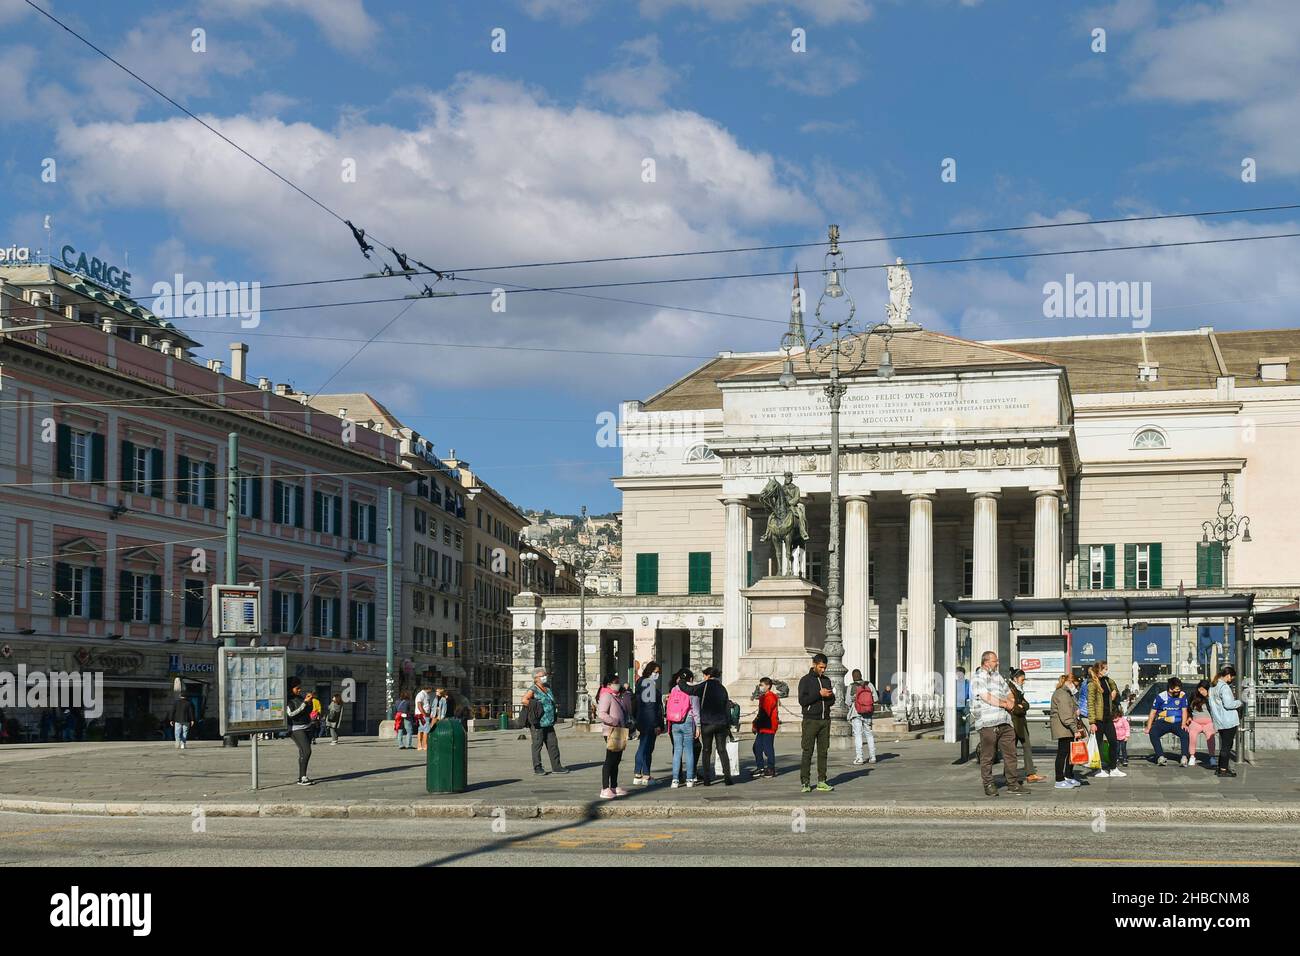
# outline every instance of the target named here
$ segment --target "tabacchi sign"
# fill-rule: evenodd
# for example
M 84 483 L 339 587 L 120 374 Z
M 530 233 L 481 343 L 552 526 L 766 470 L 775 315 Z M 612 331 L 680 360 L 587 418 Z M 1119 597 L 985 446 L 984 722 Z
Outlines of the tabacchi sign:
M 131 295 L 131 274 L 116 266 L 95 257 L 89 257 L 84 253 L 79 253 L 72 245 L 64 245 L 59 253 L 62 263 L 67 270 L 79 274 L 104 287 L 127 296 Z

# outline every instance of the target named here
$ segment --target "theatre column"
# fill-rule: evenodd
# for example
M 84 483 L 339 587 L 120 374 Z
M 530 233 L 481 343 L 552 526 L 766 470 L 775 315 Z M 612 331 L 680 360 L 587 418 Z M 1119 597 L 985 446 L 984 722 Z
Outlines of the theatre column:
M 1035 527 L 1033 592 L 1035 598 L 1060 598 L 1061 592 L 1060 495 L 1059 489 L 1032 489 L 1035 493 Z M 1048 620 L 1035 622 L 1035 632 L 1041 635 L 1059 634 L 1061 625 L 1059 621 Z
M 973 566 L 972 595 L 974 599 L 992 600 L 998 597 L 997 557 L 998 553 L 997 536 L 998 492 L 990 490 L 974 490 Z M 972 625 L 972 664 L 981 660 L 984 651 L 998 651 L 998 623 L 994 621 L 979 621 Z
M 868 494 L 846 495 L 846 513 L 844 568 L 844 598 L 842 624 L 843 631 L 844 663 L 849 672 L 858 667 L 865 675 L 870 674 L 868 620 Z
M 734 680 L 738 675 L 739 658 L 744 648 L 745 603 L 741 590 L 748 585 L 748 522 L 747 507 L 742 499 L 728 498 L 724 500 L 725 514 L 725 584 L 723 608 L 723 659 L 720 663 L 724 682 Z
M 908 572 L 907 686 L 910 693 L 932 694 L 937 692 L 932 676 L 935 670 L 933 531 L 933 491 L 910 493 Z

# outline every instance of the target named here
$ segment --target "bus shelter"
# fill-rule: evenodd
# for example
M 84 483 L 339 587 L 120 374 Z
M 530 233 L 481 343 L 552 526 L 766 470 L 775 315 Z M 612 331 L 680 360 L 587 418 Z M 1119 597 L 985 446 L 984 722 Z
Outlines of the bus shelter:
M 971 660 L 969 629 L 974 622 L 1021 622 L 1050 621 L 1064 624 L 1064 629 L 1054 637 L 1064 651 L 1064 663 L 1070 662 L 1069 632 L 1078 623 L 1161 619 L 1193 621 L 1232 619 L 1236 641 L 1235 661 L 1241 662 L 1238 677 L 1244 689 L 1254 686 L 1253 655 L 1246 654 L 1254 627 L 1254 593 L 1241 593 L 1228 595 L 1143 597 L 1106 596 L 1100 597 L 983 599 L 965 599 L 940 602 L 947 613 L 945 621 L 945 667 L 948 692 L 944 694 L 944 742 L 962 744 L 962 760 L 968 755 L 970 722 L 967 679 L 957 688 L 959 668 L 969 675 L 980 662 Z M 1249 762 L 1254 745 L 1253 720 L 1249 714 L 1243 722 L 1242 757 Z M 1042 642 L 1043 648 L 1050 648 L 1051 635 L 1032 635 L 1028 639 Z

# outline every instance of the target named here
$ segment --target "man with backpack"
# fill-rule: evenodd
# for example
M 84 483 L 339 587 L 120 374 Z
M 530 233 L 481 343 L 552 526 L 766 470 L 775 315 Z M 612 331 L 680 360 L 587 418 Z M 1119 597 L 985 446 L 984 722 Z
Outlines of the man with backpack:
M 802 714 L 801 793 L 807 793 L 815 789 L 820 792 L 831 792 L 834 788 L 826 781 L 830 731 L 830 711 L 835 702 L 834 690 L 830 679 L 825 676 L 828 660 L 824 654 L 818 653 L 812 657 L 812 668 L 800 681 L 798 688 L 798 698 Z M 811 785 L 811 766 L 814 744 L 817 748 L 818 766 L 818 782 L 815 788 Z
M 701 724 L 700 733 L 703 784 L 711 787 L 713 780 L 713 753 L 715 746 L 723 771 L 724 785 L 734 784 L 727 747 L 732 717 L 729 694 L 720 679 L 721 673 L 717 668 L 709 667 L 702 672 L 706 680 L 689 688 L 688 693 L 699 698 L 699 707 Z
M 869 764 L 877 763 L 875 739 L 872 726 L 877 694 L 871 682 L 864 680 L 860 670 L 854 669 L 851 675 L 852 683 L 849 689 L 850 706 L 848 715 L 853 732 L 856 754 L 853 765 L 863 765 L 863 743 L 864 737 L 868 746 Z
M 542 746 L 546 747 L 551 766 L 551 773 L 562 774 L 569 772 L 562 766 L 555 728 L 557 709 L 554 695 L 549 686 L 549 675 L 545 668 L 538 668 L 534 674 L 534 684 L 523 696 L 521 703 L 524 726 L 531 730 L 531 756 L 535 775 L 545 775 L 541 760 Z

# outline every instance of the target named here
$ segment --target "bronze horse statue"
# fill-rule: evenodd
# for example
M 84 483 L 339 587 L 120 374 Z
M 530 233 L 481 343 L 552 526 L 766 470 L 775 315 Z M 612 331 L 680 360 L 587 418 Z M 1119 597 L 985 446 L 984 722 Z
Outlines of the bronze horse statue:
M 807 570 L 802 565 L 807 550 L 808 534 L 805 509 L 801 499 L 801 492 L 793 481 L 792 473 L 786 471 L 783 484 L 772 477 L 758 497 L 770 511 L 765 531 L 759 541 L 772 541 L 778 558 L 777 575 L 787 577 L 802 576 Z

